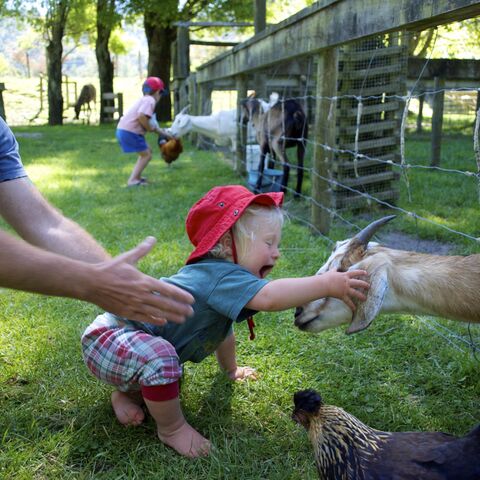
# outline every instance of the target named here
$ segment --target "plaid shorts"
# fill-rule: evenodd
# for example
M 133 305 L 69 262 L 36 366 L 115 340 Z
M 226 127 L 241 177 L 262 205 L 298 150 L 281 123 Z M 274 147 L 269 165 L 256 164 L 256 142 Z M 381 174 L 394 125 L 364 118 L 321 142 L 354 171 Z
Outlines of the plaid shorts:
M 119 318 L 108 313 L 98 316 L 95 320 L 85 331 L 82 337 L 82 348 L 85 363 L 92 373 L 98 378 L 122 391 L 138 390 L 143 386 L 165 385 L 176 381 L 182 376 L 182 368 L 174 347 L 166 340 L 160 337 L 151 335 L 145 332 L 123 324 Z

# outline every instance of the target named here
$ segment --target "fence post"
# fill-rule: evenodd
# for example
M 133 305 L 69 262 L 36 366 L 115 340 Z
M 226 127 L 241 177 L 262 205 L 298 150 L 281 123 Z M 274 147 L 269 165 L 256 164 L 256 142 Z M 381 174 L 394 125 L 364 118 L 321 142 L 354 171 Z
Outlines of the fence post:
M 266 0 L 255 0 L 254 7 L 254 30 L 255 34 L 259 33 L 264 30 L 265 30 L 266 26 Z
M 331 48 L 323 51 L 318 57 L 316 89 L 315 121 L 313 138 L 316 138 L 314 153 L 312 183 L 312 195 L 313 201 L 311 213 L 312 224 L 323 234 L 328 234 L 331 220 L 329 211 L 324 208 L 331 209 L 331 188 L 327 180 L 330 176 L 330 167 L 334 154 L 332 150 L 325 149 L 325 145 L 330 146 L 335 145 L 336 123 L 336 104 L 331 105 L 337 92 L 338 54 L 338 48 Z
M 0 83 L 0 117 L 1 117 L 6 121 L 5 107 L 4 104 L 3 95 L 3 91 L 6 90 L 5 85 L 4 83 Z
M 188 27 L 177 27 L 177 34 L 177 73 L 178 77 L 184 79 L 189 76 L 190 69 L 189 46 L 189 31 Z
M 422 133 L 423 127 L 422 123 L 423 121 L 423 112 L 425 97 L 425 91 L 421 88 L 419 94 L 418 98 L 419 102 L 418 113 L 416 121 L 416 133 Z
M 237 142 L 235 156 L 234 170 L 239 174 L 243 176 L 246 172 L 246 165 L 245 152 L 247 140 L 247 126 L 240 123 L 242 108 L 241 101 L 247 97 L 247 83 L 245 75 L 238 75 L 236 78 L 237 102 Z
M 194 112 L 198 115 L 210 115 L 212 110 L 212 102 L 211 98 L 213 87 L 211 82 L 207 82 L 199 84 L 198 93 L 197 112 Z M 211 141 L 206 137 L 200 134 L 190 133 L 190 136 L 192 143 L 196 143 L 197 147 L 211 150 Z
M 434 76 L 434 94 L 432 118 L 432 127 L 431 150 L 431 166 L 440 166 L 441 152 L 442 128 L 443 124 L 444 96 L 445 80 L 438 76 Z
M 116 121 L 113 114 L 118 113 L 118 120 L 123 114 L 123 93 L 116 93 L 118 94 L 107 92 L 102 94 L 101 99 L 101 114 L 100 123 L 110 123 Z M 115 101 L 117 102 L 117 106 L 115 106 Z

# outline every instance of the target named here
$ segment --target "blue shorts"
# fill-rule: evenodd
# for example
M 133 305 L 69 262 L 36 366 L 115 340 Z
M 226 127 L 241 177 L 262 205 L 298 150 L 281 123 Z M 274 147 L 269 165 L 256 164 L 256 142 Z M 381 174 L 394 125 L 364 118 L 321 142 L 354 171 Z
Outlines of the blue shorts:
M 149 147 L 145 139 L 144 135 L 137 134 L 132 132 L 120 129 L 116 129 L 116 137 L 124 153 L 141 152 L 145 151 L 149 149 Z

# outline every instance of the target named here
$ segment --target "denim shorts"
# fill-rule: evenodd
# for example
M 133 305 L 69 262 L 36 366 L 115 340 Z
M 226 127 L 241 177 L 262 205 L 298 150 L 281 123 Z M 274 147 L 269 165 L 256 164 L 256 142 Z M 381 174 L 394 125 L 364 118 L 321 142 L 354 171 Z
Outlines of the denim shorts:
M 141 152 L 148 150 L 149 148 L 144 135 L 137 134 L 132 132 L 120 129 L 116 129 L 116 137 L 124 153 Z

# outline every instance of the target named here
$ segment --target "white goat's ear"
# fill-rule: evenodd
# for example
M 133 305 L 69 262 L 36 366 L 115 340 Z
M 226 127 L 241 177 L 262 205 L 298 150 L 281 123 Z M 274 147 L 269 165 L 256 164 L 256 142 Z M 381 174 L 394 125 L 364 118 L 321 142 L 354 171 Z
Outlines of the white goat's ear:
M 365 329 L 369 326 L 380 311 L 386 294 L 388 290 L 387 274 L 386 269 L 382 269 L 375 272 L 370 278 L 370 288 L 367 293 L 367 298 L 365 301 L 358 304 L 354 314 L 352 322 L 347 330 L 347 334 L 356 333 Z

